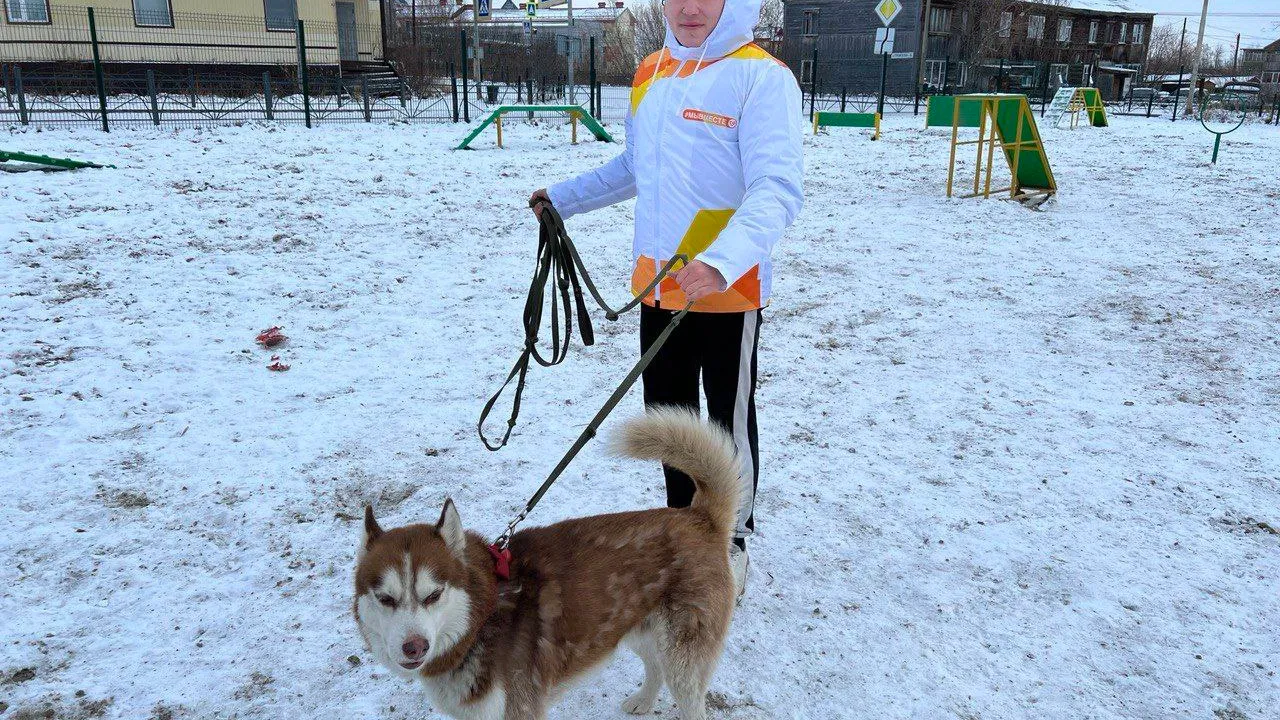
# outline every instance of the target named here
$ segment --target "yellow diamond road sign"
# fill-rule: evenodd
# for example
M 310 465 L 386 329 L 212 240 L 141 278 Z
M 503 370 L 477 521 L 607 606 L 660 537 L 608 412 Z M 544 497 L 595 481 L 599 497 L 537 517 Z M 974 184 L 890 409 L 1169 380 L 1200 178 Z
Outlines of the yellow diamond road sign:
M 875 7 L 875 11 L 885 26 L 888 26 L 893 20 L 902 10 L 902 6 L 900 0 L 880 0 Z

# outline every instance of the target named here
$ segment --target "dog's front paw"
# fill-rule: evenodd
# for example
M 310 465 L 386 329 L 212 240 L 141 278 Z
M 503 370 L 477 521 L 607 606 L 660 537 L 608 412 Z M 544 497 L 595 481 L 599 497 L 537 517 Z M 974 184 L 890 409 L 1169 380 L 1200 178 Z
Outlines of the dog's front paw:
M 649 714 L 653 711 L 656 698 L 651 695 L 647 695 L 642 692 L 639 692 L 623 701 L 621 708 L 624 712 L 635 715 L 645 715 Z

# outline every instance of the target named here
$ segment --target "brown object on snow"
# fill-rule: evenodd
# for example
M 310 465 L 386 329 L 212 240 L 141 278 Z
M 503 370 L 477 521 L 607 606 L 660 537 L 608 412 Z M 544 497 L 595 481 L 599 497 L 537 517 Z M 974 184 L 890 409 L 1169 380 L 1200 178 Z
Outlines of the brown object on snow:
M 281 333 L 281 327 L 274 326 L 259 333 L 256 337 L 256 341 L 266 347 L 273 347 L 280 344 L 289 338 Z

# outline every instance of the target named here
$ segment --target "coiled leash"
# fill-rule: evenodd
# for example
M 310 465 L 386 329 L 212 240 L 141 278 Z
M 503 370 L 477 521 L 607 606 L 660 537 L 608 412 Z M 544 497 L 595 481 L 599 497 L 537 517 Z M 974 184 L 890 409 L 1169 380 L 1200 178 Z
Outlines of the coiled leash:
M 477 427 L 481 440 L 489 450 L 496 451 L 507 444 L 517 419 L 531 358 L 546 368 L 557 365 L 567 357 L 575 308 L 584 347 L 594 345 L 594 334 L 582 290 L 584 285 L 610 321 L 635 308 L 671 273 L 678 263 L 688 263 L 687 255 L 676 255 L 670 259 L 647 287 L 630 302 L 616 310 L 611 308 L 594 285 L 558 213 L 550 203 L 531 201 L 530 207 L 542 203 L 537 263 L 524 308 L 525 347 L 503 384 L 484 406 Z M 593 418 L 528 502 L 489 549 L 495 560 L 495 573 L 502 579 L 509 579 L 510 553 L 507 546 L 516 527 L 523 521 L 580 451 L 596 434 L 600 425 L 640 377 L 691 307 L 691 300 L 672 319 Z M 495 445 L 484 435 L 483 424 L 498 400 L 513 379 L 517 381 L 510 415 L 504 435 Z M 547 284 L 553 277 L 557 286 L 551 290 L 551 350 L 548 358 L 536 346 L 541 325 Z M 560 322 L 564 325 L 564 337 L 561 341 Z

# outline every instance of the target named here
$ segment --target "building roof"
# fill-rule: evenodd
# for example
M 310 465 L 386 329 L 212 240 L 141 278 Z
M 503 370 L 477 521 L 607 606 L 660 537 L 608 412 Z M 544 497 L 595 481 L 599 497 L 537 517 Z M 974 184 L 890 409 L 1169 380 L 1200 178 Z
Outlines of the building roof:
M 1028 0 L 1036 4 L 1055 6 L 1054 7 L 1084 11 L 1125 14 L 1154 15 L 1154 12 L 1140 7 L 1135 3 L 1124 0 Z

